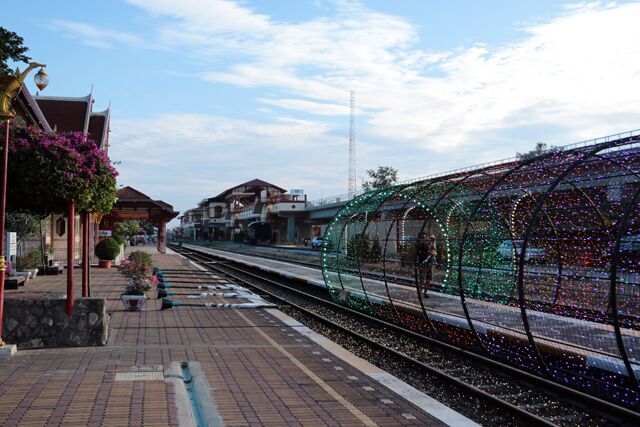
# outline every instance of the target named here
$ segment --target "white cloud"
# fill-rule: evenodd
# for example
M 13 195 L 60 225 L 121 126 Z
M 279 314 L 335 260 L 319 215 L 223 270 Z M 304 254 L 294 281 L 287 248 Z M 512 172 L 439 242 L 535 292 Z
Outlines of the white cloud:
M 269 16 L 257 14 L 233 1 L 225 0 L 182 0 L 178 2 L 171 0 L 126 0 L 131 4 L 137 6 L 157 15 L 166 15 L 181 21 L 179 25 L 193 33 L 202 34 L 232 32 L 256 32 L 268 30 L 271 26 Z
M 48 27 L 58 30 L 63 31 L 67 37 L 78 39 L 80 42 L 89 46 L 108 49 L 120 44 L 137 45 L 145 45 L 146 43 L 139 37 L 135 35 L 126 33 L 120 31 L 100 28 L 86 23 L 61 20 L 51 20 Z
M 510 156 L 517 151 L 528 151 L 538 140 L 557 145 L 640 127 L 640 100 L 634 89 L 640 86 L 640 3 L 583 3 L 568 5 L 560 15 L 545 22 L 524 27 L 518 40 L 498 46 L 477 43 L 448 51 L 429 50 L 427 41 L 418 39 L 418 30 L 409 19 L 378 13 L 352 2 L 334 2 L 329 15 L 298 22 L 280 22 L 241 3 L 224 0 L 127 0 L 152 15 L 153 28 L 145 39 L 188 55 L 199 66 L 196 76 L 206 81 L 256 90 L 255 100 L 271 108 L 251 110 L 276 118 L 271 124 L 259 119 L 251 122 L 227 117 L 172 115 L 142 122 L 142 132 L 136 122 L 114 124 L 113 145 L 152 146 L 162 141 L 158 152 L 166 159 L 186 158 L 188 162 L 219 161 L 255 172 L 232 183 L 264 174 L 278 177 L 274 183 L 318 190 L 323 181 L 333 188 L 346 188 L 346 145 L 349 90 L 356 90 L 359 170 L 386 164 L 399 168 L 403 179 Z M 68 26 L 66 30 L 85 35 L 96 43 L 131 43 L 125 39 L 105 37 L 110 31 Z M 322 152 L 323 171 L 308 167 L 308 158 Z M 318 116 L 312 121 L 291 117 L 297 111 Z M 342 114 L 345 125 L 339 128 L 333 122 Z M 233 167 L 222 170 L 236 177 Z M 291 162 L 281 162 L 283 152 Z M 333 150 L 321 150 L 326 144 Z
M 348 113 L 348 109 L 345 105 L 313 102 L 311 101 L 299 99 L 276 99 L 260 98 L 258 101 L 262 103 L 288 109 L 296 110 L 318 115 L 333 116 L 344 116 Z
M 279 88 L 290 95 L 259 100 L 265 104 L 321 115 L 341 114 L 339 106 L 346 104 L 349 89 L 356 89 L 359 109 L 364 113 L 371 135 L 388 140 L 406 141 L 428 150 L 446 150 L 456 146 L 475 143 L 474 134 L 489 129 L 499 133 L 532 123 L 572 129 L 577 138 L 634 126 L 640 101 L 629 88 L 640 84 L 640 26 L 635 25 L 640 15 L 640 3 L 622 5 L 591 3 L 571 5 L 564 14 L 549 22 L 524 28 L 522 41 L 497 47 L 476 45 L 449 52 L 437 52 L 416 48 L 417 30 L 404 18 L 372 12 L 357 4 L 338 3 L 344 12 L 332 19 L 321 17 L 298 23 L 277 22 L 244 6 L 226 1 L 190 1 L 186 4 L 168 1 L 132 0 L 134 4 L 152 13 L 171 18 L 162 28 L 163 32 L 189 34 L 173 41 L 200 53 L 207 52 L 214 57 L 225 50 L 240 56 L 232 66 L 199 74 L 206 80 L 253 88 Z M 610 122 L 614 112 L 627 119 Z
M 175 200 L 175 207 L 182 210 L 190 208 L 202 198 L 217 194 L 234 185 L 255 178 L 259 178 L 281 186 L 290 186 L 294 188 L 322 188 L 322 182 L 328 174 L 333 175 L 341 174 L 341 152 L 347 148 L 345 142 L 328 133 L 328 127 L 322 123 L 282 116 L 274 123 L 260 123 L 223 117 L 189 114 L 170 114 L 143 120 L 112 120 L 110 156 L 114 161 L 121 161 L 119 182 L 153 194 L 161 194 L 170 202 Z M 337 186 L 325 185 L 326 191 L 341 192 Z

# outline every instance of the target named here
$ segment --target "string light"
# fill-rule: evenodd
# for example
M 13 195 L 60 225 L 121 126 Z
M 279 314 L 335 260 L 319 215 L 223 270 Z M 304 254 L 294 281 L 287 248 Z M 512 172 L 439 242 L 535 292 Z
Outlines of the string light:
M 507 162 L 362 194 L 349 202 L 328 225 L 321 254 L 324 280 L 334 300 L 403 325 L 424 334 L 453 343 L 614 401 L 640 409 L 640 355 L 640 148 L 634 135 L 548 152 L 531 159 Z M 416 262 L 417 235 L 420 231 L 436 236 L 438 265 L 429 284 L 430 299 L 420 302 Z M 369 242 L 383 238 L 381 256 L 372 255 Z

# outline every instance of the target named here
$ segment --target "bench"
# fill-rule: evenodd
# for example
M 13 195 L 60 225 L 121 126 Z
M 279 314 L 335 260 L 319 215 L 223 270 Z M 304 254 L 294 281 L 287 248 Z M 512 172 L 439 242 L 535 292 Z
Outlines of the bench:
M 25 275 L 19 275 L 21 276 L 9 277 L 5 278 L 5 289 L 18 289 L 19 286 L 23 286 L 27 280 L 27 276 Z
M 46 273 L 44 273 L 48 275 L 51 274 L 62 274 L 64 270 L 64 267 L 60 264 L 56 264 L 58 263 L 55 264 L 46 268 Z

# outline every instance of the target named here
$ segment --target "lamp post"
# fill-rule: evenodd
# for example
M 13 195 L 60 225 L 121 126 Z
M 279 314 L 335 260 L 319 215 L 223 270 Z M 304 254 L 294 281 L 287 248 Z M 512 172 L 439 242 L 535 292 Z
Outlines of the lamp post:
M 16 69 L 15 75 L 0 76 L 0 121 L 5 124 L 5 135 L 2 154 L 2 171 L 0 185 L 0 189 L 1 193 L 0 198 L 0 334 L 2 330 L 4 296 L 5 274 L 6 265 L 4 257 L 5 245 L 5 226 L 8 160 L 9 138 L 10 122 L 16 115 L 15 111 L 11 108 L 13 98 L 18 94 L 24 83 L 26 76 L 35 68 L 41 67 L 34 77 L 35 82 L 39 89 L 43 90 L 47 85 L 49 80 L 45 70 L 46 65 L 37 63 L 30 63 L 26 70 L 21 73 Z M 4 342 L 0 336 L 0 346 L 4 346 Z

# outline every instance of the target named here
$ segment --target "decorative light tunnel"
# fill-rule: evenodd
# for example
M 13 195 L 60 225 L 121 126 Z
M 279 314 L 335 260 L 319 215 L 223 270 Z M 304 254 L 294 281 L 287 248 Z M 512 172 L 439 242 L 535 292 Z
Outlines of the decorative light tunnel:
M 548 151 L 532 158 L 502 162 L 410 183 L 371 191 L 356 197 L 340 210 L 326 230 L 322 255 L 324 281 L 333 298 L 341 303 L 407 327 L 422 334 L 478 352 L 562 383 L 635 409 L 640 409 L 640 140 L 638 131 Z M 437 262 L 428 285 L 429 299 L 423 300 L 418 290 L 419 269 L 416 262 L 417 235 L 421 232 L 436 236 Z

